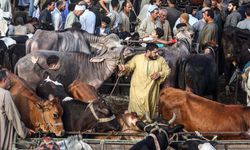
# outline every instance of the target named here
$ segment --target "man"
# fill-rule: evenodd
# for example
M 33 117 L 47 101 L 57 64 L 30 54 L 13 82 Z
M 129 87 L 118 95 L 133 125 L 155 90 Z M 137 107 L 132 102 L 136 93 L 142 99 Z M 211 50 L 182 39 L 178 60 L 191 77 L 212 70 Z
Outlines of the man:
M 199 47 L 202 48 L 208 41 L 212 41 L 216 43 L 217 45 L 218 43 L 218 27 L 216 23 L 215 23 L 213 19 L 214 17 L 214 12 L 210 9 L 206 10 L 205 9 L 204 15 L 204 19 L 206 22 L 206 24 L 201 31 L 199 35 L 198 41 L 199 43 Z
M 203 14 L 202 14 L 204 9 L 210 9 L 211 5 L 211 0 L 204 0 L 203 2 L 202 9 L 197 11 L 195 15 L 195 17 L 199 20 L 203 18 Z
M 169 22 L 168 21 L 166 18 L 167 18 L 167 10 L 165 9 L 160 9 L 159 14 L 159 19 L 158 24 L 159 22 L 159 27 L 163 29 L 164 33 L 163 39 L 167 41 L 173 40 L 172 39 L 172 33 Z
M 130 33 L 130 25 L 129 14 L 132 9 L 132 3 L 129 1 L 125 1 L 124 3 L 123 1 L 122 7 L 122 11 L 120 12 L 121 24 L 120 31 L 122 32 L 126 32 Z
M 250 32 L 250 6 L 248 6 L 245 13 L 246 14 L 246 18 L 242 21 L 240 21 L 237 25 L 238 28 L 243 29 L 248 29 Z
M 62 30 L 63 30 L 63 24 L 61 12 L 63 12 L 65 9 L 65 5 L 67 4 L 63 1 L 58 1 L 56 4 L 56 8 L 54 10 L 51 14 L 52 16 L 52 20 L 54 28 L 55 31 Z
M 70 12 L 67 17 L 66 20 L 64 29 L 71 28 L 73 23 L 75 22 L 79 22 L 79 21 L 78 17 L 81 16 L 86 8 L 86 6 L 84 5 L 78 5 L 74 6 L 74 4 L 70 4 L 69 7 Z
M 96 16 L 93 12 L 89 10 L 87 3 L 90 3 L 90 0 L 85 0 L 84 4 L 86 7 L 86 9 L 80 17 L 81 29 L 87 31 L 89 33 L 94 34 L 96 21 Z
M 157 29 L 157 20 L 159 16 L 159 10 L 157 6 L 153 6 L 155 7 L 150 7 L 152 8 L 148 11 L 150 11 L 150 16 L 149 16 L 142 21 L 138 29 L 138 32 L 141 38 L 149 36 L 155 29 L 156 27 Z
M 238 1 L 237 0 L 233 0 L 229 2 L 228 7 L 228 13 L 230 13 L 226 18 L 226 20 L 224 26 L 225 27 L 231 26 L 236 27 L 238 22 L 241 21 L 241 15 L 237 10 L 237 9 L 239 5 Z
M 153 118 L 157 115 L 156 111 L 157 111 L 156 107 L 157 107 L 159 96 L 160 85 L 167 77 L 170 73 L 170 69 L 163 57 L 158 56 L 158 46 L 154 43 L 148 43 L 146 47 L 146 51 L 144 54 L 140 54 L 135 56 L 125 65 L 121 64 L 118 66 L 120 71 L 121 71 L 125 74 L 133 72 L 131 81 L 130 94 L 130 100 L 128 110 L 130 112 L 136 112 L 140 118 L 145 119 L 148 117 Z
M 44 67 L 43 69 L 42 66 L 38 63 L 39 57 L 35 57 L 33 56 L 31 57 L 31 61 L 34 65 L 34 70 L 41 79 L 46 79 L 49 75 L 51 79 L 55 81 L 59 79 L 60 78 L 61 78 L 59 74 L 57 72 L 60 68 L 61 66 L 59 61 L 59 57 L 55 55 L 52 55 L 48 57 L 46 61 L 48 68 L 48 69 L 47 71 Z
M 206 24 L 205 18 L 205 14 L 204 14 L 206 10 L 211 9 L 209 8 L 203 8 L 202 11 L 203 18 L 199 20 L 198 19 L 198 23 L 197 21 L 196 23 L 192 25 L 192 29 L 194 33 L 193 43 L 197 44 L 199 36 L 200 33 Z
M 54 27 L 53 26 L 51 12 L 54 10 L 55 6 L 55 2 L 52 0 L 47 0 L 45 4 L 46 8 L 42 10 L 41 14 L 39 18 L 39 28 L 43 30 L 54 30 Z
M 121 24 L 121 20 L 120 16 L 118 12 L 119 10 L 119 5 L 120 7 L 119 2 L 118 0 L 112 0 L 111 3 L 112 9 L 108 15 L 106 16 L 110 17 L 111 21 L 110 23 L 110 27 L 111 31 L 116 32 L 114 33 L 118 33 L 120 24 Z
M 175 6 L 174 1 L 176 0 L 167 0 L 168 7 L 166 8 L 168 13 L 167 17 L 167 21 L 168 20 L 170 24 L 170 28 L 173 29 L 175 23 L 178 18 L 180 17 L 181 13 Z
M 12 150 L 12 146 L 14 135 L 16 132 L 21 138 L 25 138 L 27 134 L 35 133 L 31 130 L 26 128 L 22 122 L 20 118 L 20 115 L 13 101 L 10 93 L 8 90 L 10 87 L 10 80 L 8 79 L 6 70 L 1 69 L 0 72 L 0 149 L 3 150 Z

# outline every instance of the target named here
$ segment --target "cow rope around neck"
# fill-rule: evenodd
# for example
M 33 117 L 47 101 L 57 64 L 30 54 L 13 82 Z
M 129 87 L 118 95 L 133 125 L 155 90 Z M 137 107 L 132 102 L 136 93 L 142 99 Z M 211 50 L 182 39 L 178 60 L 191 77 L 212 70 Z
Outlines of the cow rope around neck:
M 114 113 L 112 116 L 105 118 L 99 118 L 96 113 L 93 107 L 93 102 L 89 103 L 85 110 L 85 112 L 87 108 L 89 108 L 91 112 L 97 121 L 100 123 L 108 122 L 113 120 L 117 117 L 114 116 Z
M 154 140 L 154 142 L 156 150 L 161 150 L 158 138 L 157 137 L 153 132 L 156 131 L 158 131 L 159 134 L 163 132 L 166 138 L 166 141 L 169 141 L 168 133 L 163 129 L 160 127 L 159 127 L 158 123 L 154 123 L 154 128 L 150 130 L 150 134 L 147 136 L 151 136 Z M 166 126 L 165 124 L 164 126 Z
M 49 130 L 50 132 L 49 127 L 52 126 L 50 127 L 57 126 L 63 126 L 63 123 L 51 123 L 47 121 L 44 113 L 44 111 L 42 108 L 42 116 L 44 123 L 45 121 L 46 130 Z

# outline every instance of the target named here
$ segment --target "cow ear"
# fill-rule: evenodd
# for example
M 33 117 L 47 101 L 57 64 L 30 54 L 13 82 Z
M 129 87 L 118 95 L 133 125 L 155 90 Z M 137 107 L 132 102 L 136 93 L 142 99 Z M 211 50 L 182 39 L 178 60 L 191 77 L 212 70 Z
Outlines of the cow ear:
M 104 61 L 104 58 L 103 58 L 96 56 L 97 57 L 93 57 L 90 59 L 90 63 L 91 62 L 99 63 Z

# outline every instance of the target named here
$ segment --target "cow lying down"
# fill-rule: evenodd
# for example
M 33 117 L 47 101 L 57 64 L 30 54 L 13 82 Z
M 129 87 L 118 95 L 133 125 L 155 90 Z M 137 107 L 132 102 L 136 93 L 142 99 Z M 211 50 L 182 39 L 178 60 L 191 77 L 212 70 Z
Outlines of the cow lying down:
M 174 123 L 184 124 L 186 130 L 190 131 L 209 132 L 240 132 L 247 131 L 250 127 L 250 107 L 246 107 L 239 105 L 226 105 L 216 102 L 210 100 L 185 91 L 169 87 L 162 90 L 160 94 L 160 112 L 165 119 L 169 119 L 172 113 L 176 113 L 176 119 Z

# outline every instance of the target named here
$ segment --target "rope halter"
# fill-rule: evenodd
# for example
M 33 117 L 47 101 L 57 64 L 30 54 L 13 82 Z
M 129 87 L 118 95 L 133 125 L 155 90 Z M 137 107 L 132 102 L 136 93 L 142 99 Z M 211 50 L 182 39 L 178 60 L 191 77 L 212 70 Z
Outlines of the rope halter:
M 95 118 L 98 122 L 99 123 L 103 123 L 111 121 L 115 119 L 116 118 L 114 114 L 112 116 L 105 118 L 99 118 L 96 113 L 93 106 L 93 102 L 89 103 L 85 110 L 85 112 L 88 107 Z

